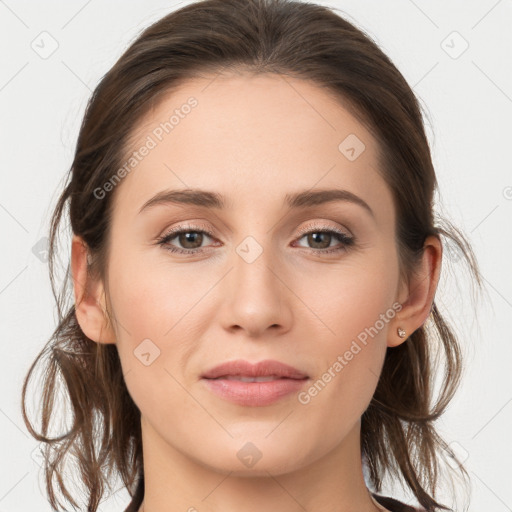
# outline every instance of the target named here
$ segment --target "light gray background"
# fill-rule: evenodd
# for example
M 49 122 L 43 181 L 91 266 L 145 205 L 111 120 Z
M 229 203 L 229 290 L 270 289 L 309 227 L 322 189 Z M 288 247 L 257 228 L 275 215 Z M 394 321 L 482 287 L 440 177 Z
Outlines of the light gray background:
M 426 121 L 441 190 L 439 210 L 466 231 L 479 260 L 488 292 L 473 310 L 468 282 L 456 253 L 448 256 L 452 271 L 446 264 L 436 301 L 456 324 L 457 331 L 462 337 L 468 365 L 462 386 L 446 415 L 438 423 L 442 435 L 464 457 L 474 485 L 470 511 L 512 511 L 512 380 L 511 376 L 512 346 L 509 321 L 512 313 L 511 231 L 512 201 L 511 131 L 512 101 L 512 4 L 511 0 L 459 1 L 382 0 L 348 1 L 317 2 L 343 9 L 348 19 L 367 32 L 394 61 L 429 112 Z M 30 1 L 0 0 L 0 128 L 1 153 L 0 220 L 2 242 L 0 280 L 0 304 L 2 332 L 0 431 L 1 435 L 0 511 L 49 511 L 37 457 L 32 454 L 39 444 L 27 433 L 20 413 L 20 392 L 24 373 L 55 327 L 56 314 L 43 255 L 33 249 L 48 233 L 49 217 L 71 162 L 79 126 L 89 96 L 99 80 L 143 28 L 185 2 L 147 1 Z M 124 510 L 129 496 L 123 490 L 100 506 L 103 512 Z M 397 489 L 392 494 L 405 500 L 410 496 Z M 61 252 L 64 262 L 70 255 L 66 245 Z

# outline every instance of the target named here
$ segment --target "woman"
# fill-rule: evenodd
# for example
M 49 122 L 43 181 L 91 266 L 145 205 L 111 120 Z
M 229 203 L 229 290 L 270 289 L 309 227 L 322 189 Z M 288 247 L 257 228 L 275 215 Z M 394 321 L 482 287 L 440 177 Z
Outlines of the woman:
M 455 392 L 463 365 L 457 340 L 434 303 L 442 262 L 442 235 L 457 244 L 480 284 L 479 272 L 470 246 L 456 228 L 434 221 L 433 196 L 437 183 L 418 102 L 398 69 L 368 37 L 329 8 L 287 0 L 203 0 L 174 11 L 144 31 L 103 78 L 91 97 L 81 128 L 68 183 L 57 204 L 50 232 L 50 270 L 52 275 L 57 230 L 68 202 L 72 230 L 71 265 L 75 301 L 61 317 L 59 326 L 25 378 L 23 398 L 35 363 L 48 353 L 42 401 L 42 433 L 36 432 L 22 409 L 28 430 L 54 451 L 46 453 L 47 490 L 52 507 L 61 507 L 51 480 L 56 475 L 65 500 L 77 505 L 64 478 L 63 463 L 74 459 L 86 488 L 86 509 L 95 512 L 114 470 L 133 497 L 126 512 L 185 510 L 373 511 L 452 510 L 435 498 L 442 461 L 455 456 L 433 427 Z M 73 414 L 73 429 L 51 439 L 49 428 L 59 376 L 64 379 Z M 422 509 L 406 505 L 382 492 L 384 475 L 405 482 Z M 447 365 L 437 397 L 432 390 L 436 356 Z

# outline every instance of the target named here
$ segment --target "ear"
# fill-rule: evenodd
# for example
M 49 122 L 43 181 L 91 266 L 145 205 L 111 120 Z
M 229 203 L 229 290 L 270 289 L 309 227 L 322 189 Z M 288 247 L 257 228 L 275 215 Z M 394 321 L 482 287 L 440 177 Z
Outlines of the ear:
M 86 336 L 90 339 L 99 343 L 116 343 L 116 337 L 108 318 L 106 310 L 105 296 L 103 284 L 101 280 L 97 278 L 93 278 L 88 270 L 88 263 L 87 259 L 88 251 L 87 246 L 80 236 L 73 235 L 71 253 L 71 269 L 74 288 L 75 308 L 75 312 L 79 325 Z
M 393 347 L 401 344 L 416 330 L 424 324 L 430 314 L 440 275 L 442 258 L 442 245 L 439 237 L 432 235 L 426 238 L 424 245 L 422 258 L 418 270 L 411 275 L 409 282 L 403 285 L 398 300 L 402 306 L 401 310 L 396 314 L 388 341 L 388 346 Z M 401 339 L 396 332 L 398 328 L 405 330 L 405 337 Z

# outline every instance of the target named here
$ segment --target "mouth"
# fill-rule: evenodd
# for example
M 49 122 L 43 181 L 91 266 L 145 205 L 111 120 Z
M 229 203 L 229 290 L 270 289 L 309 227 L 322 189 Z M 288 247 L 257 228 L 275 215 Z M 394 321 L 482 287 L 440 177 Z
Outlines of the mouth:
M 282 379 L 289 379 L 288 377 L 284 377 L 275 375 L 254 377 L 241 375 L 224 375 L 226 376 L 217 377 L 213 379 L 208 380 L 217 380 L 222 379 L 227 380 L 231 380 L 249 383 L 260 382 L 268 382 L 277 380 Z M 308 377 L 304 377 L 304 379 L 291 379 L 294 380 L 303 380 Z
M 221 364 L 211 369 L 201 376 L 208 390 L 224 400 L 243 406 L 264 406 L 272 404 L 292 394 L 300 391 L 309 380 L 309 376 L 293 367 L 277 361 L 269 360 L 262 361 L 254 365 L 242 360 L 238 360 Z
M 241 380 L 245 382 L 262 382 L 284 378 L 300 380 L 309 378 L 307 374 L 290 365 L 274 360 L 266 360 L 260 361 L 254 364 L 247 361 L 239 359 L 239 360 L 228 361 L 211 368 L 201 375 L 202 378 L 209 379 L 214 379 L 221 378 L 234 380 Z M 248 381 L 243 379 L 264 379 L 255 381 L 251 380 Z

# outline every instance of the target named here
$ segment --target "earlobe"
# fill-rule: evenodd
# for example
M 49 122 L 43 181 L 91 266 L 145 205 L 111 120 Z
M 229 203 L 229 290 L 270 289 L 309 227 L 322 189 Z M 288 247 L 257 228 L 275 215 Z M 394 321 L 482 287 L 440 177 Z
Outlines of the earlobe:
M 440 239 L 436 236 L 432 235 L 425 240 L 423 254 L 418 271 L 412 274 L 408 284 L 407 297 L 402 303 L 402 308 L 395 318 L 396 322 L 394 328 L 390 330 L 388 346 L 393 347 L 402 343 L 416 330 L 424 324 L 431 312 L 435 294 L 440 276 L 441 266 L 442 247 Z M 406 335 L 401 337 L 401 332 L 405 331 Z
M 73 283 L 75 303 L 75 312 L 79 325 L 86 336 L 90 339 L 99 343 L 115 343 L 115 334 L 107 317 L 104 288 L 102 281 L 91 276 L 88 271 L 88 263 L 90 263 L 90 256 L 85 243 L 79 236 L 73 234 L 71 253 L 71 268 Z

